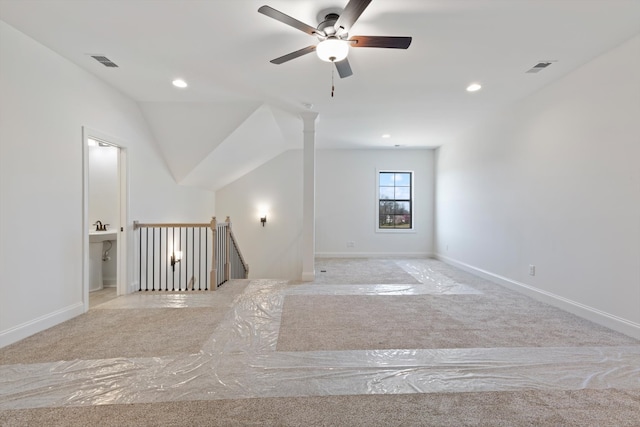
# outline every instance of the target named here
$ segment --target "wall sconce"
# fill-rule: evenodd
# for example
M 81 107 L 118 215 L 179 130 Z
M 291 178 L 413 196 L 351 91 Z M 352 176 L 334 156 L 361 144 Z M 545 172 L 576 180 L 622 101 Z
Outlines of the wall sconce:
M 174 251 L 171 256 L 170 262 L 172 267 L 172 271 L 175 272 L 175 264 L 181 261 L 182 257 L 182 251 Z
M 267 221 L 267 217 L 269 212 L 270 212 L 270 208 L 269 205 L 265 204 L 260 204 L 255 207 L 257 208 L 255 212 L 258 214 L 258 217 L 263 227 L 264 227 Z

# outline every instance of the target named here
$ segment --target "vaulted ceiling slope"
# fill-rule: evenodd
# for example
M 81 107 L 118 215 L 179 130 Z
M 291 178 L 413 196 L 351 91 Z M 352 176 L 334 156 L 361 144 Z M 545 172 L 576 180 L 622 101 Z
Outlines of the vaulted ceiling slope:
M 144 115 L 154 134 L 161 152 L 174 178 L 178 184 L 196 186 L 214 191 L 238 178 L 286 150 L 298 148 L 302 127 L 298 118 L 294 115 L 265 104 L 260 105 L 255 101 L 238 102 L 230 101 L 213 103 L 143 102 L 139 103 Z
M 255 111 L 206 157 L 194 167 L 191 171 L 180 183 L 212 190 L 216 190 L 230 183 L 285 151 L 289 149 L 298 148 L 300 144 L 291 139 L 287 140 L 282 130 L 284 126 L 291 128 L 299 128 L 297 134 L 302 135 L 302 125 L 290 116 L 277 111 L 267 105 L 263 105 Z
M 510 106 L 640 32 L 640 0 L 373 0 L 351 29 L 350 35 L 393 35 L 414 37 L 408 50 L 366 48 L 349 50 L 349 59 L 354 75 L 340 80 L 332 66 L 309 54 L 277 66 L 268 61 L 317 42 L 316 38 L 257 12 L 264 3 L 314 27 L 327 11 L 340 11 L 348 0 L 116 0 L 0 0 L 0 19 L 92 73 L 139 103 L 177 182 L 214 189 L 243 172 L 289 148 L 303 146 L 298 113 L 310 109 L 320 114 L 316 139 L 318 148 L 436 147 L 455 139 L 457 134 L 473 128 L 486 117 Z M 118 67 L 106 67 L 90 57 L 97 54 L 109 57 Z M 464 90 L 470 82 L 481 82 L 483 90 L 471 94 Z M 190 85 L 184 89 L 175 89 L 170 82 L 180 76 Z M 526 73 L 539 62 L 552 63 L 538 73 Z M 336 96 L 331 97 L 332 78 Z

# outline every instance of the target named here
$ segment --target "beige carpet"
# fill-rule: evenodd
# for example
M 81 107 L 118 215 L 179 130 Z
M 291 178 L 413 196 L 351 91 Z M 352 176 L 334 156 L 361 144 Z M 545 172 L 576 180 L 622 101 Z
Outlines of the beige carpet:
M 306 296 L 292 295 L 285 298 L 277 347 L 277 351 L 353 350 L 382 349 L 453 348 L 450 343 L 476 343 L 478 339 L 475 333 L 466 331 L 464 325 L 439 310 L 430 308 L 428 302 L 429 296 L 361 296 L 345 295 L 338 296 L 328 295 Z
M 350 259 L 328 258 L 326 259 L 317 259 L 315 264 L 316 274 L 315 283 L 324 284 L 361 284 L 365 283 L 372 284 L 414 284 L 421 283 L 396 264 L 394 260 L 376 259 Z
M 82 315 L 13 344 L 0 349 L 0 365 L 25 364 L 60 361 L 160 356 L 197 353 L 232 306 L 234 298 L 246 288 L 248 281 L 232 281 L 216 291 L 202 292 L 171 292 L 139 293 L 113 300 L 109 299 Z M 136 302 L 142 295 L 151 303 L 159 299 L 170 297 L 180 298 L 180 294 L 206 296 L 211 301 L 208 307 L 162 308 L 147 308 L 143 305 L 133 309 L 103 308 L 125 306 L 128 298 Z
M 636 345 L 636 340 L 563 311 L 517 295 L 502 294 L 500 298 L 484 295 L 414 295 L 410 296 L 294 295 L 285 297 L 277 347 L 278 351 L 353 350 L 381 349 L 489 348 L 504 347 L 558 347 Z
M 0 350 L 0 364 L 37 363 L 81 359 L 104 359 L 122 357 L 145 357 L 194 353 L 198 352 L 216 324 L 216 316 L 210 308 L 190 308 L 182 309 L 98 310 L 94 310 L 55 327 Z
M 300 427 L 321 426 L 402 426 L 406 427 L 415 426 L 506 426 L 510 427 L 533 426 L 600 426 L 637 427 L 640 404 L 640 391 L 609 390 L 484 392 L 480 393 L 445 393 L 398 395 L 339 396 L 313 397 L 248 399 L 173 402 L 150 404 L 140 404 L 12 410 L 0 412 L 0 425 L 4 427 L 45 426 L 55 427 L 116 426 L 292 426 Z

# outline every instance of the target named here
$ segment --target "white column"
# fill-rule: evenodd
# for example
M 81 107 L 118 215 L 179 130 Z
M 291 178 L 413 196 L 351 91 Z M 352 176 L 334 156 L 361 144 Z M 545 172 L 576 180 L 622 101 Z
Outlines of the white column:
M 315 126 L 318 114 L 313 112 L 306 112 L 301 114 L 304 126 L 303 131 L 304 152 L 303 155 L 303 217 L 302 246 L 303 258 L 302 281 L 313 281 L 315 278 Z

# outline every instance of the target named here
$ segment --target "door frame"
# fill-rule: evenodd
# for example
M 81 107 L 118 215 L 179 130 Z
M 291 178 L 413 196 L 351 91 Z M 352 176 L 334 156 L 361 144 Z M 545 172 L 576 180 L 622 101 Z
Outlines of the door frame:
M 91 225 L 88 213 L 89 207 L 89 151 L 88 140 L 93 139 L 118 148 L 117 174 L 119 183 L 119 228 L 117 235 L 117 258 L 116 262 L 117 276 L 117 283 L 116 288 L 118 296 L 130 293 L 128 253 L 130 248 L 129 217 L 128 152 L 125 144 L 120 139 L 83 125 L 82 131 L 83 179 L 82 232 L 83 239 L 82 286 L 83 305 L 86 313 L 89 309 L 89 237 L 88 232 Z

